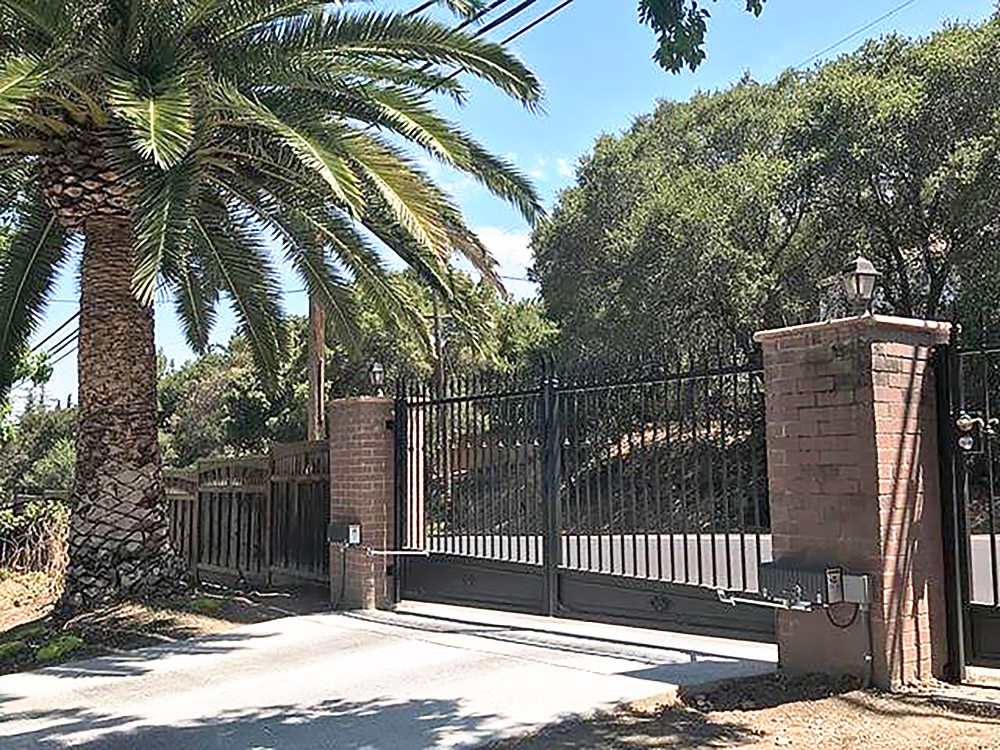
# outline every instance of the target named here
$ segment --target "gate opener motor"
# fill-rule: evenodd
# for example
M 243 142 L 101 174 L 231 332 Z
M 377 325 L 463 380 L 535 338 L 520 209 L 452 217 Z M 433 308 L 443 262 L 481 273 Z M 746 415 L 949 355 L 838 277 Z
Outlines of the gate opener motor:
M 720 601 L 731 604 L 748 604 L 783 609 L 810 611 L 815 607 L 825 607 L 832 604 L 849 603 L 868 605 L 870 601 L 870 576 L 845 573 L 842 567 L 836 566 L 821 568 L 802 567 L 781 561 L 760 564 L 758 571 L 759 598 L 729 596 L 724 590 L 717 591 Z

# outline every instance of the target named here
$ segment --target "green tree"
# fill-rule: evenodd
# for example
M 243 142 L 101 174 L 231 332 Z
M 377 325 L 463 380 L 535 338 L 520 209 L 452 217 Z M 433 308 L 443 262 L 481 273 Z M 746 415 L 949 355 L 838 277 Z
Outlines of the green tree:
M 230 298 L 255 361 L 274 377 L 285 332 L 267 240 L 270 236 L 343 336 L 350 336 L 351 278 L 375 300 L 382 314 L 407 326 L 412 314 L 394 288 L 369 237 L 380 238 L 446 299 L 454 296 L 447 269 L 451 252 L 464 254 L 489 279 L 496 281 L 493 262 L 450 200 L 398 145 L 404 141 L 473 177 L 533 219 L 540 209 L 535 192 L 517 171 L 436 113 L 426 96 L 431 89 L 462 102 L 467 91 L 445 68 L 451 64 L 533 108 L 541 98 L 539 82 L 513 55 L 497 45 L 422 17 L 354 9 L 353 3 L 273 0 L 1 0 L 0 13 L 0 203 L 11 207 L 14 239 L 0 269 L 0 393 L 12 382 L 11 354 L 21 350 L 35 328 L 53 281 L 70 259 L 76 236 L 82 238 L 77 461 L 65 603 L 79 605 L 118 595 L 144 595 L 173 588 L 180 574 L 168 540 L 157 433 L 152 300 L 158 289 L 173 294 L 191 346 L 205 350 L 220 295 Z M 468 10 L 468 2 L 447 3 Z
M 709 9 L 695 0 L 639 0 L 638 10 L 640 21 L 654 30 L 658 38 L 658 46 L 653 58 L 664 69 L 676 73 L 686 66 L 693 72 L 705 58 L 704 45 L 710 13 Z M 746 11 L 759 16 L 766 0 L 744 0 Z
M 922 41 L 889 37 L 809 73 L 787 72 L 774 83 L 759 84 L 747 79 L 725 91 L 697 95 L 685 103 L 665 102 L 620 137 L 601 137 L 579 167 L 575 185 L 561 194 L 551 218 L 535 229 L 535 273 L 550 313 L 562 329 L 561 345 L 570 351 L 593 354 L 655 350 L 668 357 L 710 352 L 748 338 L 755 329 L 817 319 L 824 281 L 860 251 L 884 272 L 878 309 L 904 315 L 938 317 L 950 314 L 997 319 L 1000 283 L 1000 138 L 996 125 L 1000 102 L 1000 21 L 974 25 L 952 25 Z

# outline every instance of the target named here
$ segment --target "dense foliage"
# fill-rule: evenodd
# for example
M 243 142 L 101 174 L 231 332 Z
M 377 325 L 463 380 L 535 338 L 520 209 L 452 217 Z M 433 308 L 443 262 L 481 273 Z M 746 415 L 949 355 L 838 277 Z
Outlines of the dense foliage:
M 756 329 L 817 318 L 825 280 L 858 252 L 872 259 L 884 274 L 880 309 L 913 316 L 946 316 L 956 304 L 961 315 L 994 314 L 1000 282 L 1000 130 L 1000 23 L 953 25 L 925 40 L 909 41 L 893 35 L 809 73 L 790 72 L 765 85 L 746 78 L 726 91 L 700 94 L 685 103 L 664 102 L 620 136 L 602 136 L 578 167 L 576 184 L 561 194 L 555 212 L 533 235 L 536 274 L 549 312 L 562 328 L 564 350 L 588 354 L 656 349 L 669 355 L 687 350 L 704 351 L 745 339 Z

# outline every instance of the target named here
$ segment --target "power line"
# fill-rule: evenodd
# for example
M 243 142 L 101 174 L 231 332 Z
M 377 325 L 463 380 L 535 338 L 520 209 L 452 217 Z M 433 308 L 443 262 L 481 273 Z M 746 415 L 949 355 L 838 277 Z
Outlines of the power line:
M 502 40 L 500 44 L 506 44 L 542 23 L 571 4 L 575 0 L 565 0 L 529 24 L 513 34 Z
M 876 25 L 898 13 L 907 7 L 915 3 L 918 0 L 907 0 L 889 11 L 847 35 L 834 43 L 814 54 L 794 67 L 795 70 L 803 67 L 829 52 L 835 49 Z
M 73 348 L 68 351 L 52 362 L 50 366 L 54 367 L 54 366 L 68 357 L 73 354 L 77 352 L 78 348 L 74 346 Z
M 76 341 L 79 333 L 79 326 L 77 328 L 49 349 L 48 356 L 52 356 L 60 352 L 68 345 Z
M 31 349 L 31 353 L 37 352 L 44 344 L 50 340 L 68 325 L 79 317 L 80 314 L 78 310 L 77 312 L 65 321 L 59 326 L 40 341 Z

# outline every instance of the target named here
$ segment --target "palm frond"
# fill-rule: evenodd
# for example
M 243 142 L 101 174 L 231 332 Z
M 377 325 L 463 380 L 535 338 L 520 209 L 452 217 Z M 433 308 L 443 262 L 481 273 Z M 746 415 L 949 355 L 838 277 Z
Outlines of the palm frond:
M 147 170 L 141 182 L 140 194 L 136 203 L 135 226 L 135 247 L 136 265 L 132 281 L 134 293 L 142 304 L 151 304 L 157 288 L 159 276 L 167 262 L 175 263 L 186 248 L 182 245 L 189 239 L 192 210 L 197 190 L 194 163 L 189 161 L 165 172 L 154 168 Z
M 6 395 L 12 385 L 16 362 L 36 327 L 45 307 L 46 297 L 67 256 L 65 236 L 54 215 L 44 208 L 40 201 L 32 201 L 16 216 L 15 232 L 11 246 L 0 258 L 0 398 Z
M 284 346 L 284 318 L 280 302 L 280 288 L 259 232 L 235 222 L 223 206 L 203 203 L 201 212 L 193 219 L 194 243 L 205 260 L 206 270 L 218 280 L 219 287 L 231 300 L 242 333 L 246 336 L 257 364 L 268 381 L 272 382 L 277 375 L 279 358 Z
M 39 95 L 44 76 L 39 69 L 40 61 L 35 56 L 28 54 L 7 57 L 0 64 L 0 123 L 18 121 L 29 112 L 28 107 Z
M 191 145 L 194 129 L 193 103 L 190 92 L 182 76 L 172 76 L 151 86 L 149 83 L 122 77 L 107 77 L 108 99 L 114 113 L 130 124 L 136 149 L 143 157 L 151 159 L 161 168 L 168 169 L 182 159 Z
M 207 351 L 211 333 L 217 319 L 217 307 L 219 292 L 216 282 L 206 273 L 200 258 L 194 253 L 187 253 L 174 264 L 169 264 L 164 276 L 172 286 L 174 294 L 174 307 L 188 344 L 196 353 L 202 354 Z
M 527 106 L 536 107 L 543 97 L 540 82 L 524 64 L 502 46 L 427 18 L 375 12 L 357 13 L 345 11 L 326 15 L 304 15 L 262 29 L 251 39 L 235 39 L 227 46 L 233 54 L 245 51 L 251 58 L 258 54 L 264 61 L 292 57 L 307 66 L 341 65 L 353 59 L 392 61 L 417 67 L 425 65 L 453 65 L 463 69 L 465 73 L 487 81 Z
M 297 126 L 285 121 L 261 102 L 249 99 L 232 86 L 220 85 L 217 89 L 221 105 L 229 109 L 237 125 L 268 132 L 277 137 L 294 152 L 304 165 L 316 171 L 326 182 L 333 191 L 336 198 L 348 210 L 357 213 L 362 209 L 361 185 L 357 175 L 344 155 L 330 148 L 327 140 L 323 139 L 306 127 Z

